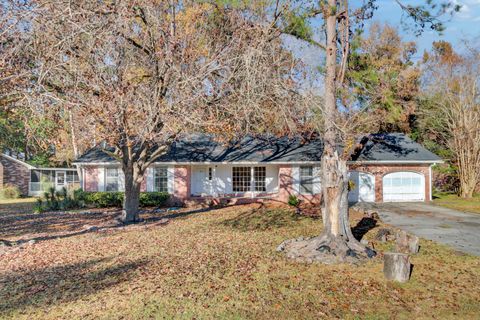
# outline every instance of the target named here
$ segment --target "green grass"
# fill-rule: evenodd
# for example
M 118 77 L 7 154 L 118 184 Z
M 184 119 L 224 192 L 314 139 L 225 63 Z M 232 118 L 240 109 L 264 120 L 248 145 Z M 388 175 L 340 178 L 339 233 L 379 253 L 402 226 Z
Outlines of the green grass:
M 7 199 L 0 199 L 0 215 L 10 212 L 27 213 L 31 213 L 32 211 L 37 198 L 31 197 L 27 197 L 29 198 Z
M 26 198 L 8 199 L 0 199 L 0 205 L 5 204 L 18 204 L 31 203 L 35 202 L 37 198 L 33 197 L 26 197 Z
M 449 193 L 436 193 L 434 197 L 433 203 L 437 205 L 457 210 L 475 213 L 480 213 L 480 194 L 475 195 L 473 198 L 469 199 L 460 198 L 458 195 Z
M 386 281 L 382 273 L 382 260 L 380 256 L 360 266 L 344 265 L 301 264 L 290 261 L 275 251 L 276 246 L 285 239 L 301 236 L 313 236 L 321 231 L 321 220 L 297 216 L 285 208 L 259 208 L 253 205 L 232 207 L 204 212 L 188 212 L 171 218 L 167 225 L 140 225 L 124 228 L 59 237 L 29 245 L 0 256 L 0 318 L 21 319 L 288 319 L 405 319 L 450 318 L 475 319 L 480 312 L 480 258 L 456 252 L 430 241 L 422 240 L 420 253 L 412 257 L 414 268 L 411 281 L 403 285 Z M 52 233 L 51 225 L 56 214 L 22 215 L 21 225 L 13 230 L 0 218 L 0 238 L 9 239 L 30 239 L 38 237 L 30 233 L 34 224 L 38 234 Z M 58 229 L 74 231 L 68 225 L 95 225 L 95 219 L 105 219 L 105 214 L 88 214 L 73 213 L 61 216 L 57 224 Z M 374 243 L 379 252 L 392 247 L 392 243 Z M 365 235 L 372 240 L 381 224 Z

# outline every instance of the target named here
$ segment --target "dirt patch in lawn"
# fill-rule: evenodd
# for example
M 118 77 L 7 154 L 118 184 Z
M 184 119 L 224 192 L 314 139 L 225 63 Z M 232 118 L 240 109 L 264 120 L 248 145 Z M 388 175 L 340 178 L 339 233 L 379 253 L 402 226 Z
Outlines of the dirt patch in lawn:
M 260 208 L 256 205 L 246 205 L 207 211 L 191 210 L 144 215 L 149 220 L 142 226 L 112 229 L 108 232 L 96 231 L 37 242 L 0 256 L 0 317 L 16 319 L 60 319 L 162 318 L 201 319 L 302 319 L 337 318 L 341 319 L 368 318 L 376 319 L 399 318 L 452 318 L 473 319 L 480 313 L 480 259 L 455 252 L 434 242 L 422 240 L 420 253 L 412 258 L 414 269 L 411 281 L 402 285 L 385 281 L 382 274 L 382 251 L 391 249 L 394 244 L 377 242 L 373 240 L 379 228 L 387 227 L 380 222 L 363 235 L 380 253 L 378 257 L 361 266 L 342 265 L 338 266 L 294 263 L 275 251 L 275 247 L 284 240 L 300 236 L 313 236 L 321 231 L 321 219 L 297 216 L 288 208 Z M 115 213 L 106 211 L 82 221 L 82 213 L 60 216 L 60 224 L 68 232 L 74 232 L 79 225 L 101 223 Z M 43 226 L 36 231 L 52 232 L 47 222 L 53 223 L 51 215 L 40 215 L 28 218 Z M 19 227 L 13 230 L 2 229 L 10 237 L 30 236 L 32 232 Z M 363 216 L 358 213 L 352 213 L 352 226 L 356 226 Z M 169 222 L 161 225 L 154 224 L 167 217 Z M 25 229 L 30 228 L 26 220 L 21 220 Z

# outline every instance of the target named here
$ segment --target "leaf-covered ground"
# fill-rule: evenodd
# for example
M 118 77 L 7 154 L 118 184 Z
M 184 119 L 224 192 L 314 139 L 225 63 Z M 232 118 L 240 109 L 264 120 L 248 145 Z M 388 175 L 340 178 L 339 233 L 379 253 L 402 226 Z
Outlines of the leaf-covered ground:
M 459 253 L 429 241 L 421 241 L 421 252 L 413 258 L 414 269 L 411 281 L 406 284 L 398 284 L 384 281 L 381 256 L 361 266 L 329 266 L 318 264 L 299 264 L 286 259 L 274 250 L 283 239 L 320 233 L 321 220 L 297 216 L 289 209 L 275 208 L 259 209 L 258 205 L 232 207 L 208 211 L 187 211 L 179 214 L 163 213 L 170 218 L 169 224 L 155 224 L 156 218 L 150 217 L 153 222 L 124 228 L 109 227 L 107 222 L 115 212 L 65 213 L 49 213 L 41 215 L 0 214 L 0 239 L 23 240 L 23 245 L 8 247 L 0 257 L 0 314 L 2 318 L 27 319 L 131 319 L 135 318 L 224 319 L 314 319 L 323 318 L 362 319 L 399 319 L 446 318 L 477 319 L 480 312 L 480 259 Z M 99 231 L 77 232 L 85 225 L 100 225 Z M 379 251 L 389 249 L 393 244 L 373 243 Z M 377 233 L 378 226 L 368 232 L 365 237 L 370 239 Z M 25 241 L 30 239 L 38 239 L 32 244 Z M 357 214 L 353 220 L 361 219 Z

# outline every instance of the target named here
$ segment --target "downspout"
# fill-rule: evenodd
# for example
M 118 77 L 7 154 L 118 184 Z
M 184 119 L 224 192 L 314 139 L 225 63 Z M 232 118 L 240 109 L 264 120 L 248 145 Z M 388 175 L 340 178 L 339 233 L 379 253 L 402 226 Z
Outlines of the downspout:
M 431 164 L 429 167 L 429 189 L 430 187 L 429 197 L 430 199 L 428 200 L 432 201 L 433 200 L 432 193 L 433 188 L 432 187 L 432 166 L 435 164 Z

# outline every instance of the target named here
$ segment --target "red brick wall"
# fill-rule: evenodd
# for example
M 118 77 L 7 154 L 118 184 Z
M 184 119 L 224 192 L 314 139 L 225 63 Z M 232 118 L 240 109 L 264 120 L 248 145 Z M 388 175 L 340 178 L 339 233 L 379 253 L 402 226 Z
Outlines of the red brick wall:
M 310 195 L 306 194 L 300 194 L 296 193 L 293 184 L 294 179 L 292 173 L 292 167 L 289 165 L 279 165 L 279 189 L 277 197 L 279 201 L 287 203 L 290 195 L 294 194 L 300 200 L 304 203 L 318 204 L 321 200 L 321 194 Z
M 375 176 L 375 202 L 383 202 L 383 177 L 387 174 L 395 172 L 408 171 L 423 174 L 425 179 L 425 201 L 430 201 L 430 175 L 429 164 L 415 165 L 356 165 L 354 164 L 349 166 L 349 171 L 358 171 L 370 173 Z
M 178 200 L 182 201 L 189 198 L 191 194 L 191 166 L 174 166 L 174 198 Z
M 18 187 L 23 195 L 28 195 L 30 178 L 30 169 L 24 165 L 17 162 L 9 159 L 5 157 L 0 154 L 0 161 L 2 169 L 0 175 L 2 182 L 0 186 L 1 187 L 8 185 L 13 185 Z
M 285 165 L 283 166 L 279 166 L 279 177 L 278 182 L 279 180 L 278 193 L 278 199 L 283 202 L 288 202 L 288 199 L 290 195 L 294 194 L 293 184 L 292 167 L 289 165 Z
M 147 170 L 144 175 L 140 186 L 140 191 L 142 192 L 146 192 L 147 190 L 147 180 L 148 170 Z

